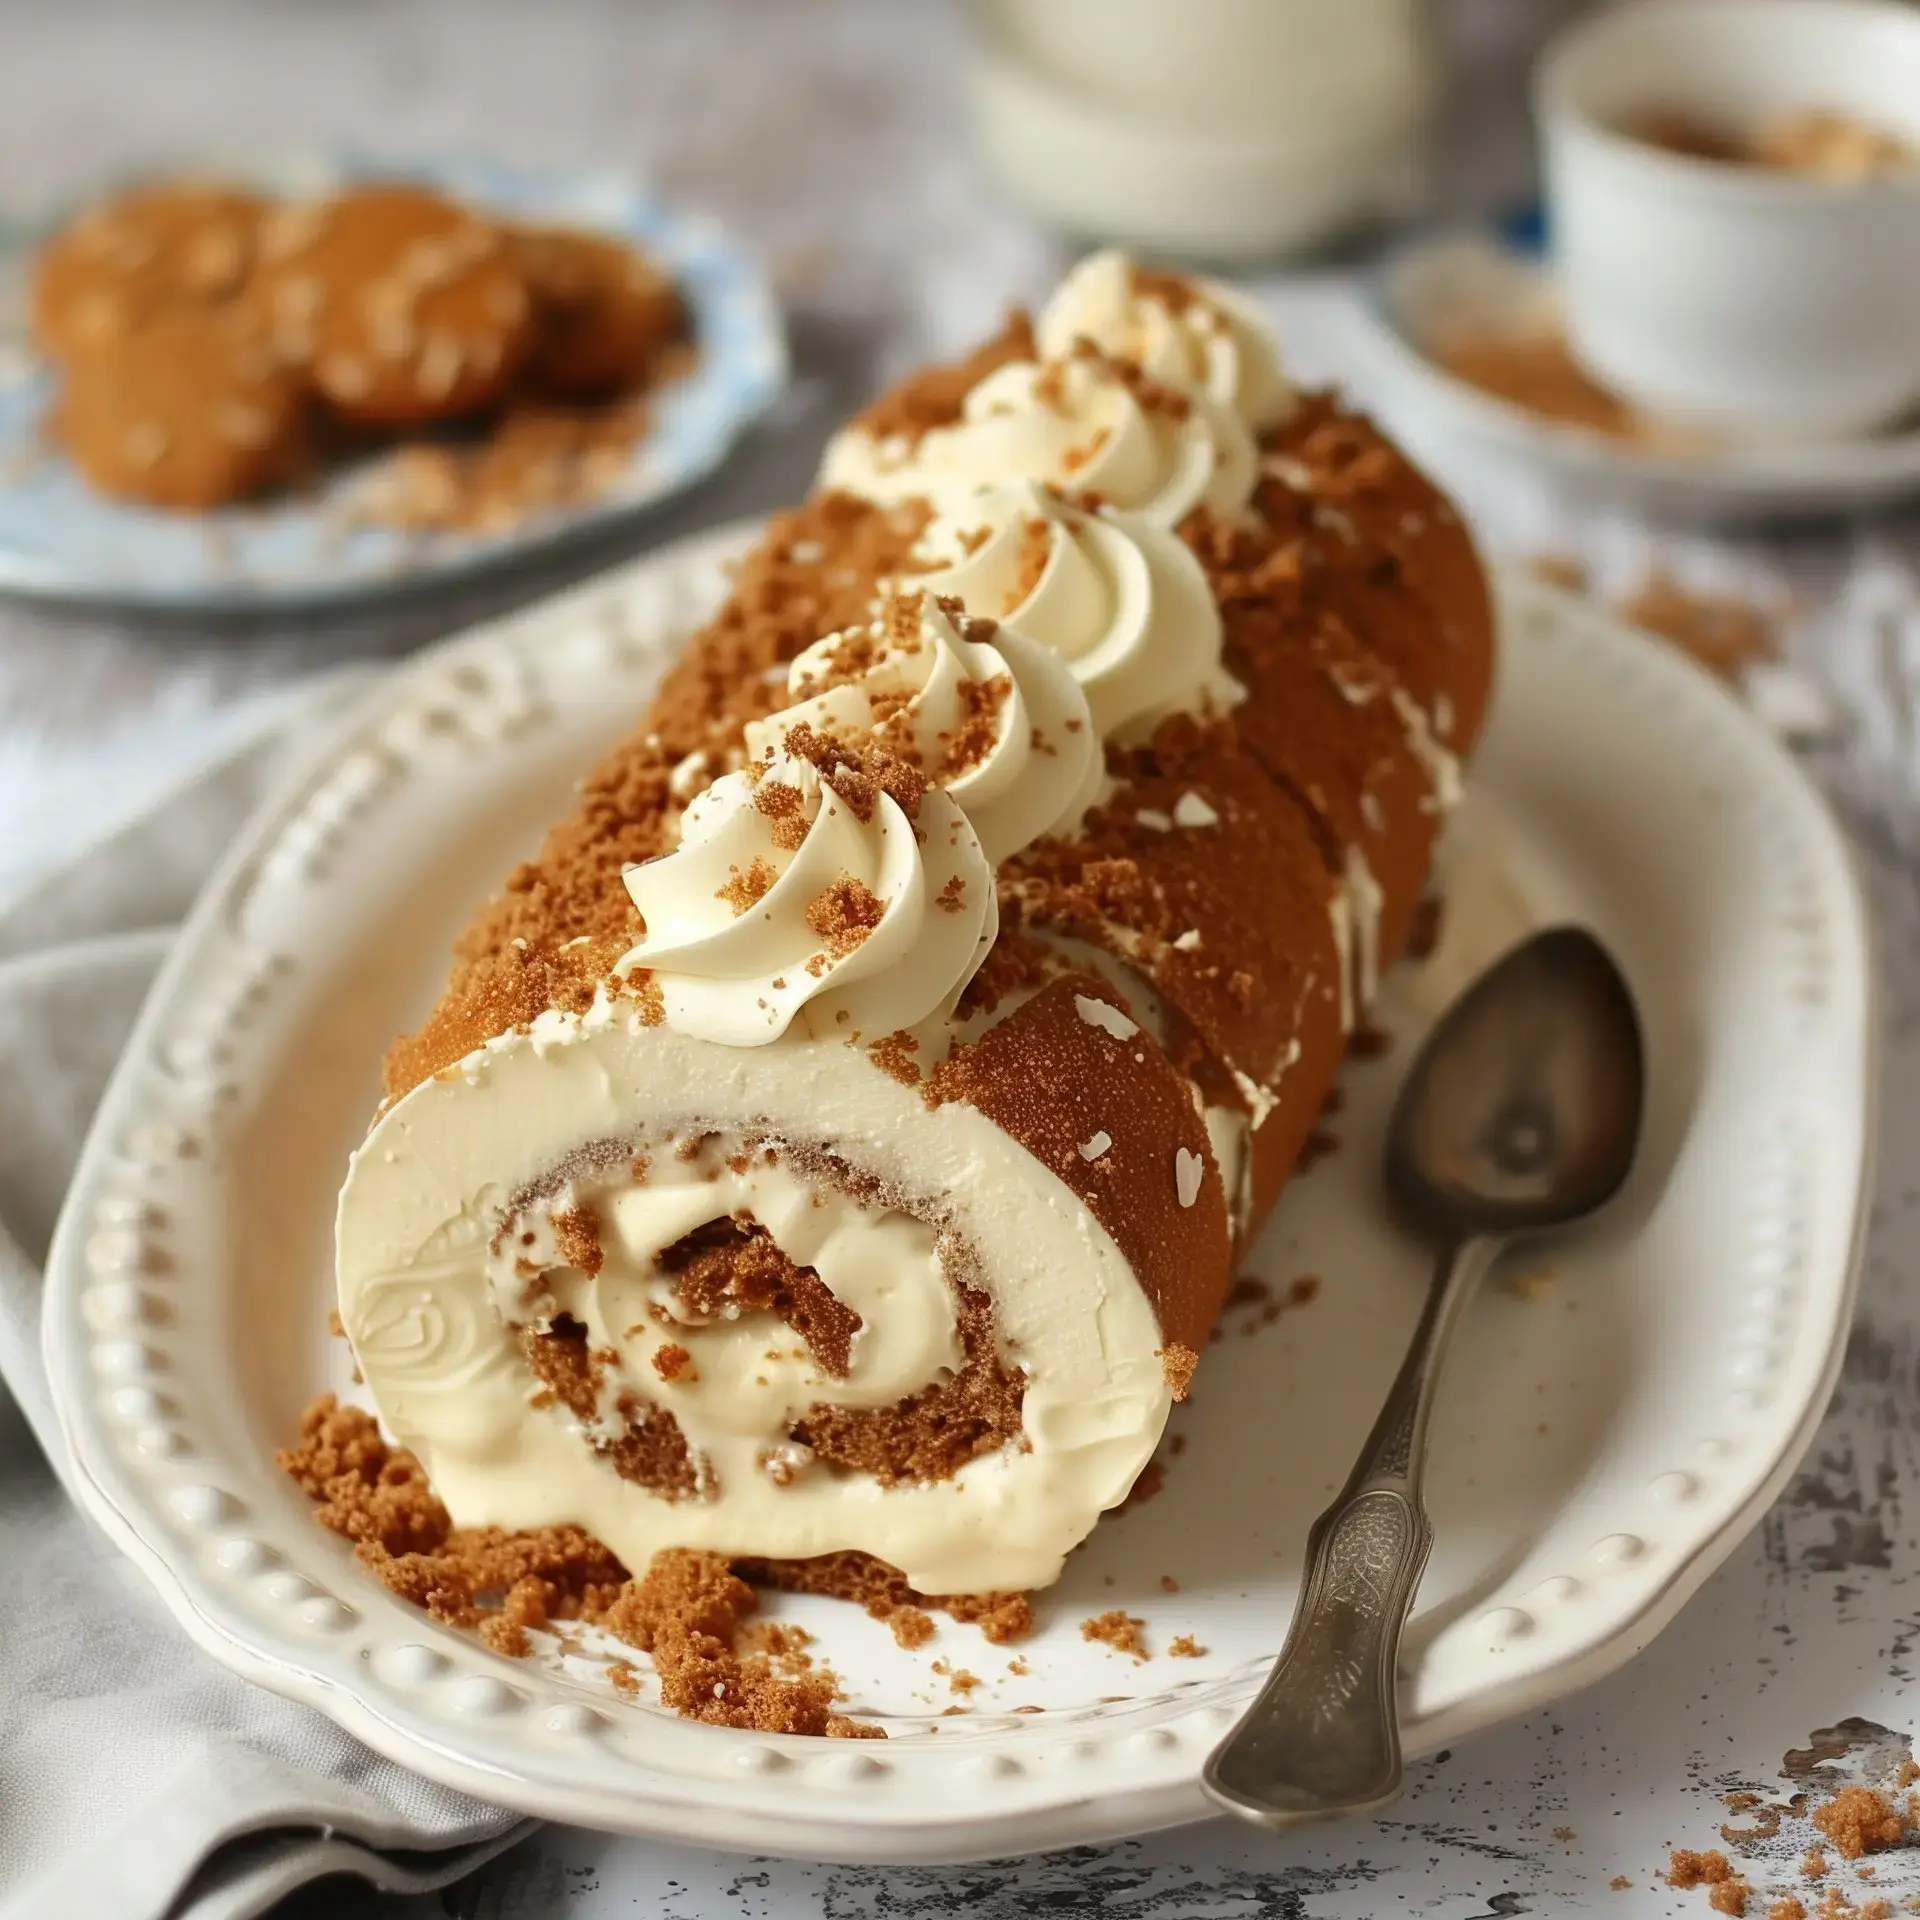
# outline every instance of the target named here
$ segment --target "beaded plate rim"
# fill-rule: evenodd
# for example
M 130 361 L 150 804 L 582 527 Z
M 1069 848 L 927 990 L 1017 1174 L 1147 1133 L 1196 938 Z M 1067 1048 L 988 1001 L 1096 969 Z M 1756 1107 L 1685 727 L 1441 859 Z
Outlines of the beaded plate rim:
M 499 744 L 537 707 L 539 679 L 590 657 L 659 663 L 719 594 L 723 566 L 755 529 L 731 528 L 672 547 L 423 654 L 372 691 L 231 849 L 164 965 L 88 1139 L 50 1257 L 44 1323 L 49 1372 L 83 1504 L 152 1581 L 194 1640 L 237 1673 L 318 1708 L 386 1756 L 480 1797 L 541 1817 L 749 1851 L 885 1862 L 954 1861 L 1111 1838 L 1204 1817 L 1199 1764 L 1254 1688 L 1254 1671 L 1165 1691 L 1095 1724 L 1042 1716 L 994 1726 L 957 1720 L 941 1742 L 827 1743 L 714 1729 L 597 1703 L 507 1663 L 386 1595 L 319 1529 L 255 1510 L 237 1489 L 261 1464 L 229 1448 L 248 1418 L 231 1381 L 173 1379 L 168 1329 L 196 1286 L 194 1263 L 170 1255 L 164 1206 L 192 1208 L 196 1135 L 234 1095 L 221 1052 L 292 964 L 258 938 L 275 907 L 299 902 L 384 780 L 404 779 L 409 755 Z M 1760 834 L 1781 874 L 1779 1004 L 1760 1009 L 1779 1039 L 1781 1113 L 1812 1083 L 1824 1083 L 1824 1231 L 1797 1173 L 1753 1211 L 1758 1263 L 1795 1270 L 1756 1307 L 1760 1361 L 1733 1376 L 1727 1404 L 1742 1404 L 1717 1464 L 1675 1459 L 1603 1515 L 1605 1532 L 1556 1527 L 1554 1577 L 1495 1586 L 1479 1601 L 1471 1645 L 1434 1636 L 1406 1683 L 1408 1751 L 1425 1753 L 1605 1677 L 1648 1643 L 1756 1522 L 1809 1444 L 1839 1368 L 1860 1256 L 1874 1111 L 1873 992 L 1863 901 L 1839 830 L 1800 771 L 1718 685 L 1660 645 L 1538 582 L 1503 579 L 1505 618 L 1522 643 L 1558 651 L 1590 685 L 1625 688 L 1670 749 L 1718 755 L 1757 809 L 1739 830 Z

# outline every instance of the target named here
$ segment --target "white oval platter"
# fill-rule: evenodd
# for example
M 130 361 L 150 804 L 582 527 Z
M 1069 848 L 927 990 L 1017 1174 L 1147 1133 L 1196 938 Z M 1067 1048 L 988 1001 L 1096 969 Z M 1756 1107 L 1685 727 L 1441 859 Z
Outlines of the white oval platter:
M 1720 689 L 1670 651 L 1535 583 L 1506 580 L 1504 680 L 1445 882 L 1451 930 L 1433 961 L 1391 988 L 1385 1055 L 1349 1066 L 1335 1150 L 1293 1185 L 1248 1266 L 1276 1291 L 1311 1273 L 1318 1296 L 1275 1317 L 1255 1303 L 1232 1309 L 1164 1448 L 1165 1492 L 1106 1520 L 1041 1607 L 1037 1637 L 1004 1650 L 951 1623 L 913 1654 L 851 1606 L 781 1599 L 889 1742 L 811 1741 L 710 1729 L 615 1695 L 592 1648 L 510 1662 L 375 1585 L 271 1463 L 313 1392 L 345 1380 L 327 1325 L 333 1192 L 374 1102 L 379 1053 L 434 998 L 452 933 L 554 816 L 594 754 L 629 726 L 663 664 L 720 593 L 737 530 L 678 547 L 419 658 L 387 680 L 231 851 L 169 959 L 102 1106 L 51 1256 L 46 1351 L 83 1498 L 209 1653 L 429 1775 L 536 1816 L 728 1847 L 847 1860 L 950 1861 L 1094 1840 L 1200 1818 L 1199 1764 L 1247 1699 L 1286 1629 L 1305 1532 L 1369 1425 L 1417 1309 L 1425 1256 L 1383 1221 L 1373 1170 L 1385 1107 L 1429 1011 L 1463 968 L 1529 918 L 1585 918 L 1618 952 L 1639 993 L 1653 1061 L 1649 1129 L 1636 1177 L 1604 1222 L 1491 1285 L 1466 1324 L 1436 1416 L 1431 1494 L 1439 1538 L 1410 1640 L 1403 1706 L 1410 1749 L 1423 1753 L 1596 1680 L 1644 1646 L 1763 1512 L 1808 1441 L 1836 1373 L 1849 1314 L 1871 1134 L 1871 988 L 1862 906 L 1840 835 L 1799 772 Z M 1116 1606 L 1146 1622 L 1144 1663 L 1083 1639 L 1080 1622 Z

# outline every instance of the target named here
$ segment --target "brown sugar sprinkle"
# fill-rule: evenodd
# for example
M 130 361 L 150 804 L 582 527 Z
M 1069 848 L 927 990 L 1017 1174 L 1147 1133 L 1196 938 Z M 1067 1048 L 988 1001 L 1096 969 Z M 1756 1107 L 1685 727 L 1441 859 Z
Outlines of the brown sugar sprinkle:
M 1740 1828 L 1726 1821 L 1720 1825 L 1719 1831 L 1721 1839 L 1737 1844 L 1772 1838 L 1779 1830 L 1784 1809 L 1764 1805 L 1759 1796 L 1748 1793 L 1739 1793 L 1727 1797 L 1726 1804 L 1733 1813 L 1752 1813 L 1751 1823 Z
M 936 773 L 937 783 L 950 783 L 987 761 L 1000 739 L 1003 715 L 1012 692 L 1012 680 L 1004 673 L 985 680 L 964 680 L 955 689 L 962 716 L 954 732 L 941 736 L 942 758 Z
M 753 1621 L 741 1628 L 736 1641 L 743 1650 L 765 1653 L 777 1660 L 794 1664 L 812 1664 L 805 1650 L 813 1644 L 814 1636 L 806 1629 L 793 1623 L 776 1621 Z
M 882 637 L 896 648 L 916 651 L 921 643 L 920 627 L 924 615 L 926 596 L 923 591 L 904 591 L 890 596 L 883 607 L 878 625 Z M 959 611 L 959 603 L 949 600 L 941 603 L 951 614 Z
M 875 1063 L 891 1077 L 908 1086 L 918 1085 L 923 1077 L 917 1058 L 917 1044 L 911 1030 L 899 1029 L 868 1046 L 867 1051 Z
M 1137 1662 L 1149 1658 L 1140 1631 L 1146 1624 L 1144 1619 L 1127 1615 L 1123 1610 L 1114 1609 L 1082 1621 L 1080 1628 L 1083 1640 L 1105 1644 L 1117 1652 L 1132 1656 Z
M 1148 1461 L 1143 1467 L 1129 1490 L 1118 1511 L 1125 1512 L 1143 1505 L 1157 1497 L 1165 1485 L 1166 1469 L 1157 1458 Z
M 1193 409 L 1188 394 L 1155 379 L 1135 362 L 1109 354 L 1089 337 L 1076 337 L 1070 350 L 1070 359 L 1091 363 L 1106 376 L 1124 387 L 1143 410 L 1176 420 L 1185 420 Z M 1049 368 L 1036 384 L 1036 395 L 1053 370 Z M 1054 400 L 1043 399 L 1043 404 L 1054 405 Z M 1106 436 L 1104 429 L 1099 440 L 1104 443 Z
M 777 846 L 786 851 L 797 851 L 806 839 L 809 826 L 805 797 L 799 789 L 780 781 L 764 780 L 755 787 L 753 801 L 756 810 L 772 822 L 772 836 Z
M 1159 1583 L 1162 1591 L 1171 1594 L 1179 1592 L 1180 1588 L 1179 1582 L 1172 1575 L 1162 1575 Z
M 892 799 L 909 820 L 916 820 L 929 785 L 926 775 L 906 761 L 877 747 L 848 745 L 804 724 L 791 727 L 784 737 L 787 752 L 812 763 L 833 791 L 863 825 L 871 820 L 881 793 Z
M 1623 1875 L 1614 1875 L 1609 1882 L 1610 1889 L 1617 1892 L 1631 1889 L 1632 1881 Z
M 1750 1888 L 1733 1869 L 1724 1854 L 1716 1850 L 1701 1852 L 1676 1849 L 1671 1852 L 1667 1885 L 1684 1890 L 1704 1885 L 1712 1889 L 1709 1904 L 1714 1911 L 1738 1918 L 1745 1915 Z
M 715 892 L 717 897 L 732 907 L 736 915 L 744 914 L 770 891 L 778 876 L 771 864 L 755 856 L 744 869 L 736 865 L 729 867 L 729 880 Z
M 1167 1650 L 1170 1656 L 1178 1658 L 1197 1658 L 1204 1657 L 1208 1649 L 1201 1645 L 1190 1635 L 1182 1634 L 1174 1638 L 1169 1644 Z
M 793 1592 L 823 1595 L 859 1604 L 874 1619 L 890 1622 L 899 1609 L 942 1612 L 960 1624 L 977 1626 L 990 1645 L 1014 1644 L 1033 1632 L 1034 1617 L 1029 1596 L 1020 1592 L 996 1592 L 934 1596 L 915 1591 L 899 1571 L 863 1552 L 843 1551 L 796 1561 L 744 1559 L 735 1570 L 755 1584 Z
M 791 1679 L 775 1672 L 769 1655 L 738 1651 L 739 1632 L 758 1599 L 720 1556 L 678 1549 L 662 1553 L 639 1581 L 593 1538 L 571 1525 L 523 1531 L 454 1528 L 411 1454 L 386 1446 L 371 1415 L 339 1404 L 329 1394 L 308 1408 L 297 1445 L 278 1454 L 278 1463 L 313 1500 L 319 1522 L 354 1543 L 356 1555 L 389 1589 L 442 1621 L 478 1632 L 498 1651 L 517 1656 L 530 1651 L 528 1633 L 556 1622 L 590 1623 L 654 1657 L 664 1704 L 690 1718 L 757 1731 L 857 1737 L 873 1733 L 833 1711 L 838 1682 L 824 1669 Z M 616 1663 L 609 1675 L 618 1691 L 632 1694 L 638 1684 L 628 1663 Z
M 1223 1305 L 1223 1314 L 1238 1308 L 1254 1309 L 1241 1328 L 1242 1335 L 1249 1337 L 1280 1319 L 1286 1312 L 1308 1305 L 1318 1297 L 1322 1283 L 1317 1275 L 1299 1275 L 1289 1283 L 1284 1293 L 1278 1294 L 1264 1279 L 1246 1274 L 1236 1280 Z
M 814 692 L 860 680 L 882 662 L 890 648 L 902 651 L 918 651 L 921 644 L 916 623 L 903 622 L 898 610 L 910 601 L 916 608 L 922 596 L 895 596 L 888 601 L 880 622 L 848 629 L 829 638 L 829 648 L 822 660 L 811 668 L 806 688 Z
M 1034 359 L 1037 351 L 1029 316 L 1017 310 L 1009 314 L 1001 333 L 962 362 L 929 367 L 908 379 L 856 416 L 852 427 L 877 440 L 916 441 L 927 432 L 956 423 L 971 389 L 1001 365 Z
M 1003 616 L 1010 617 L 1034 592 L 1046 570 L 1053 553 L 1053 528 L 1047 520 L 1035 517 L 1023 523 L 1016 558 L 1014 579 L 1007 592 L 1002 610 Z
M 1725 1883 L 1734 1877 L 1734 1871 L 1725 1854 L 1717 1850 L 1700 1851 L 1677 1849 L 1671 1851 L 1666 1884 L 1677 1889 L 1686 1890 L 1702 1885 L 1717 1885 Z
M 337 1307 L 330 1307 L 328 1311 L 327 1320 L 329 1331 L 335 1337 L 346 1338 L 346 1328 Z
M 1868 1853 L 1900 1845 L 1907 1834 L 1907 1816 L 1876 1791 L 1862 1786 L 1848 1786 L 1812 1814 L 1813 1823 L 1846 1860 L 1858 1860 Z
M 964 878 L 956 873 L 949 878 L 936 896 L 935 904 L 943 911 L 954 913 L 963 910 L 966 899 L 966 884 Z
M 1698 593 L 1685 588 L 1664 572 L 1656 570 L 1630 595 L 1615 606 L 1623 618 L 1666 639 L 1721 678 L 1735 681 L 1749 664 L 1776 656 L 1780 650 L 1779 613 L 1737 596 Z
M 1080 472 L 1094 461 L 1104 449 L 1111 437 L 1110 429 L 1100 427 L 1084 445 L 1069 449 L 1059 457 L 1062 471 L 1070 475 Z
M 860 1725 L 832 1711 L 839 1684 L 828 1669 L 808 1670 L 791 1679 L 775 1672 L 771 1656 L 735 1651 L 744 1621 L 758 1602 L 752 1588 L 733 1574 L 723 1556 L 673 1548 L 657 1554 L 644 1578 L 628 1582 L 607 1606 L 599 1624 L 654 1657 L 664 1704 L 686 1717 L 728 1727 L 842 1737 L 885 1737 L 882 1729 Z
M 1807 1920 L 1807 1910 L 1801 1900 L 1796 1896 L 1789 1894 L 1777 1897 L 1768 1907 L 1767 1920 Z
M 1828 1870 L 1828 1861 L 1824 1848 L 1817 1844 L 1809 1847 L 1803 1855 L 1800 1865 L 1800 1871 L 1803 1878 L 1816 1879 L 1823 1878 Z
M 880 923 L 885 913 L 884 903 L 856 876 L 844 872 L 809 902 L 804 913 L 807 925 L 834 958 L 842 958 L 857 949 Z
M 588 1208 L 576 1207 L 554 1211 L 550 1217 L 557 1247 L 565 1263 L 590 1277 L 597 1276 L 603 1264 L 603 1255 L 597 1218 Z
M 651 1357 L 651 1364 L 662 1381 L 692 1384 L 700 1378 L 690 1350 L 675 1343 L 667 1343 L 655 1349 Z
M 935 1627 L 931 1616 L 918 1606 L 903 1605 L 895 1608 L 887 1617 L 887 1623 L 897 1644 L 904 1649 L 913 1650 L 924 1645 L 934 1637 Z
M 1682 586 L 1667 572 L 1656 567 L 1629 593 L 1612 603 L 1620 617 L 1668 641 L 1722 679 L 1736 683 L 1749 664 L 1777 657 L 1781 650 L 1781 625 L 1789 610 L 1785 602 L 1764 603 L 1742 595 L 1699 592 Z M 1585 594 L 1591 585 L 1585 563 L 1575 557 L 1545 553 L 1528 561 L 1529 572 L 1565 590 Z
M 1184 1401 L 1188 1396 L 1192 1378 L 1200 1356 L 1192 1349 L 1174 1342 L 1162 1350 L 1160 1356 L 1169 1391 L 1176 1402 Z

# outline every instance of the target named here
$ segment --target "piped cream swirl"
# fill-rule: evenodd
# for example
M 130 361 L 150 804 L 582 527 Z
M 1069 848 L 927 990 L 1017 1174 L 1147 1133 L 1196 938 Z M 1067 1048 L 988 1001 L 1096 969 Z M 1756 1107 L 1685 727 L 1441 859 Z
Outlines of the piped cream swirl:
M 1278 341 L 1266 318 L 1234 289 L 1218 281 L 1143 271 L 1129 255 L 1109 249 L 1086 257 L 1065 277 L 1038 317 L 1035 335 L 1042 357 L 1055 360 L 1071 353 L 1077 340 L 1089 340 L 1108 354 L 1133 362 L 1156 381 L 1209 395 L 1257 432 L 1283 421 L 1294 405 L 1295 392 L 1282 367 Z
M 1054 650 L 1009 626 L 968 618 L 953 601 L 944 608 L 930 592 L 908 592 L 892 598 L 872 626 L 830 636 L 799 654 L 788 671 L 794 706 L 745 730 L 748 753 L 757 758 L 771 749 L 789 726 L 800 722 L 844 742 L 871 741 L 913 765 L 954 799 L 968 816 L 988 861 L 996 864 L 1047 834 L 1071 831 L 1097 796 L 1104 776 L 1099 734 L 1080 684 Z
M 759 1046 L 779 1039 L 792 1025 L 811 1037 L 878 1038 L 949 1013 L 997 934 L 993 868 L 959 804 L 935 788 L 919 796 L 916 813 L 862 772 L 825 773 L 783 739 L 747 769 L 717 779 L 687 807 L 676 850 L 624 872 L 626 887 L 645 923 L 645 936 L 621 961 L 622 970 L 648 969 L 661 995 L 665 1022 L 676 1031 L 729 1046 Z
M 1104 508 L 1088 512 L 1041 484 L 1001 486 L 947 506 L 928 527 L 914 557 L 931 570 L 917 580 L 930 594 L 957 598 L 972 614 L 998 618 L 1056 652 L 1083 689 L 1101 738 L 1141 734 L 1168 713 L 1230 707 L 1244 692 L 1221 666 L 1222 628 L 1217 604 L 1198 558 L 1178 535 L 1149 517 Z
M 1172 387 L 1142 377 L 1128 365 L 1089 348 L 1043 363 L 1020 361 L 1001 366 L 969 390 L 959 422 L 909 437 L 876 438 L 859 428 L 847 429 L 829 442 L 820 483 L 884 503 L 925 497 L 942 506 L 992 486 L 1026 478 L 1069 491 L 1097 494 L 1103 501 L 1171 528 L 1199 504 L 1221 513 L 1239 512 L 1249 500 L 1258 474 L 1254 440 L 1244 421 L 1205 392 Z

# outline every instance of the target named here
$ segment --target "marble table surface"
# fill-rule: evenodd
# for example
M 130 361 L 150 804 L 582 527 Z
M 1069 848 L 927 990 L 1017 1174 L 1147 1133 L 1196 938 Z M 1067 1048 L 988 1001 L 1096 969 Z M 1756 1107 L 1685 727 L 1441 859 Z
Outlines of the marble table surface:
M 1912 1650 L 1920 1620 L 1920 956 L 1920 515 L 1891 514 L 1818 529 L 1732 537 L 1658 527 L 1554 495 L 1536 479 L 1421 441 L 1496 554 L 1578 554 L 1604 590 L 1628 587 L 1656 563 L 1701 590 L 1793 596 L 1788 646 L 1825 712 L 1805 757 L 1853 832 L 1879 913 L 1885 964 L 1885 1129 L 1862 1305 L 1843 1379 L 1813 1454 L 1768 1520 L 1639 1661 L 1592 1690 L 1417 1766 L 1406 1799 L 1381 1820 L 1275 1838 L 1218 1823 L 1111 1847 L 961 1869 L 874 1870 L 747 1860 L 549 1828 L 460 1888 L 411 1905 L 326 1887 L 290 1904 L 291 1914 L 566 1920 L 791 1920 L 1097 1913 L 1148 1920 L 1349 1920 L 1401 1911 L 1445 1916 L 1707 1913 L 1706 1894 L 1661 1886 L 1668 1848 L 1723 1846 L 1767 1889 L 1796 1886 L 1804 1821 L 1752 1839 L 1723 1797 L 1790 1793 L 1886 1771 L 1919 1721 Z M 958 9 L 928 0 L 581 0 L 536 6 L 502 0 L 84 0 L 0 0 L 0 222 L 81 191 L 103 172 L 162 155 L 338 143 L 394 155 L 485 149 L 520 162 L 633 166 L 725 218 L 772 259 L 791 310 L 798 379 L 783 411 L 701 495 L 567 565 L 568 572 L 800 493 L 827 427 L 892 372 L 983 331 L 1006 301 L 1041 292 L 1067 256 L 997 201 L 975 173 L 953 91 Z M 558 584 L 550 567 L 372 618 L 223 629 L 145 625 L 0 603 L 0 901 L 141 809 L 265 700 L 332 664 L 391 653 Z M 1529 46 L 1559 7 L 1532 0 L 1445 0 L 1439 13 L 1461 69 L 1435 182 L 1437 212 L 1511 203 L 1530 185 L 1522 74 Z M 1302 373 L 1365 382 L 1351 347 L 1351 273 L 1338 263 L 1260 281 Z M 1835 1875 L 1855 1904 L 1920 1894 L 1920 1851 L 1883 1856 L 1874 1879 Z

